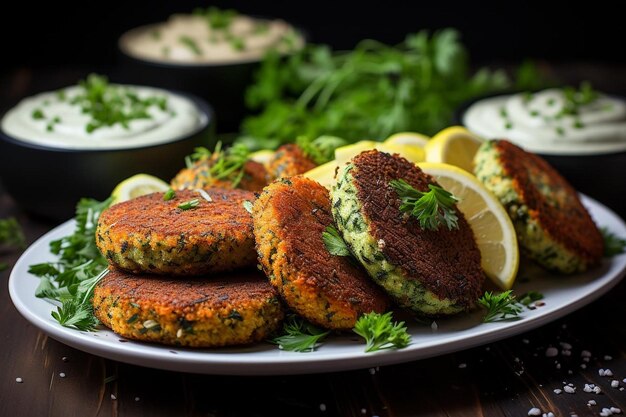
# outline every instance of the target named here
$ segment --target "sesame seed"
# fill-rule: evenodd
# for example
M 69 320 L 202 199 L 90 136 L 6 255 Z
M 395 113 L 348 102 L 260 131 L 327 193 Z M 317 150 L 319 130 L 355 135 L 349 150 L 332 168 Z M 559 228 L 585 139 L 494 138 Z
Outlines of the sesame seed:
M 591 357 L 591 352 L 587 350 L 583 350 L 580 355 L 582 356 L 580 357 Z
M 577 389 L 568 385 L 565 385 L 563 389 L 566 393 L 570 394 L 574 394 L 576 390 Z
M 157 321 L 153 320 L 150 319 L 143 322 L 143 327 L 147 329 L 150 329 L 154 327 L 159 325 Z
M 111 400 L 115 400 L 118 398 L 113 394 L 110 395 Z
M 378 248 L 382 250 L 383 249 L 385 248 L 386 244 L 386 243 L 383 239 L 379 239 L 377 243 Z
M 458 368 L 463 369 L 467 368 L 467 364 L 465 363 L 460 363 L 458 366 Z
M 539 416 L 542 414 L 540 409 L 534 407 L 528 410 L 528 416 Z
M 140 397 L 137 396 L 134 398 L 135 402 L 139 402 L 140 401 Z
M 177 338 L 181 338 L 183 335 L 183 329 L 181 328 L 180 327 L 177 331 L 176 336 Z
M 553 392 L 558 395 L 559 394 L 561 394 L 562 390 L 560 389 L 554 389 Z
M 612 356 L 608 355 L 605 355 L 604 358 L 604 360 L 609 361 L 613 359 Z
M 438 326 L 436 322 L 437 321 L 433 321 L 431 324 L 431 328 L 433 331 L 437 331 L 438 330 Z
M 61 378 L 65 378 L 66 376 L 67 375 L 63 372 L 60 372 L 59 375 Z
M 587 404 L 589 406 L 595 406 L 597 404 L 595 400 L 589 400 Z
M 322 402 L 319 406 L 320 411 L 324 412 L 325 410 L 326 412 L 326 405 L 323 403 Z
M 619 386 L 619 381 L 617 380 L 612 380 L 611 383 L 611 387 L 614 388 L 618 388 Z
M 550 347 L 546 349 L 545 354 L 546 357 L 554 357 L 558 355 L 558 349 L 557 349 L 553 347 Z
M 620 409 L 616 407 L 610 407 L 610 411 L 614 414 L 620 414 L 622 413 L 621 409 Z
M 15 381 L 18 383 L 23 383 L 23 379 L 20 377 L 16 377 Z

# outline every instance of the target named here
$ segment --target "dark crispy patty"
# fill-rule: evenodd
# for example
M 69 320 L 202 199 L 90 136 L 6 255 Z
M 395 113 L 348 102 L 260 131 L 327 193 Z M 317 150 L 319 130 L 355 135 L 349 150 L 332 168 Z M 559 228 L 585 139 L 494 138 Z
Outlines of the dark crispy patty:
M 435 180 L 404 158 L 374 150 L 364 152 L 358 155 L 338 173 L 337 183 L 331 190 L 334 218 L 346 241 L 373 279 L 379 284 L 402 306 L 426 315 L 436 315 L 451 314 L 472 308 L 480 294 L 484 276 L 481 267 L 481 258 L 471 229 L 461 212 L 455 208 L 458 219 L 458 229 L 448 230 L 444 225 L 435 231 L 422 229 L 417 219 L 399 210 L 401 202 L 397 193 L 389 184 L 392 180 L 403 179 L 419 191 L 428 191 L 428 184 L 436 184 Z
M 475 171 L 477 176 L 500 200 L 507 210 L 513 221 L 520 243 L 526 254 L 548 268 L 565 273 L 583 271 L 599 262 L 603 254 L 603 238 L 591 217 L 581 202 L 575 189 L 553 168 L 541 157 L 527 152 L 505 140 L 495 140 L 484 143 L 480 148 L 475 158 Z
M 254 205 L 254 230 L 259 261 L 264 271 L 289 306 L 306 319 L 325 328 L 338 329 L 351 329 L 360 315 L 373 311 L 384 312 L 388 304 L 386 296 L 368 277 L 364 271 L 356 266 L 346 257 L 331 255 L 326 248 L 322 239 L 322 234 L 327 226 L 333 225 L 328 191 L 316 182 L 306 178 L 296 176 L 288 179 L 279 180 L 266 187 Z
M 251 216 L 242 205 L 245 200 L 254 201 L 254 194 L 248 191 L 213 188 L 204 190 L 213 201 L 207 201 L 199 191 L 179 190 L 173 199 L 164 202 L 163 193 L 155 193 L 113 205 L 101 214 L 96 232 L 96 242 L 100 250 L 110 263 L 127 271 L 182 276 L 196 275 L 253 265 L 256 258 Z M 197 199 L 198 207 L 185 210 L 178 205 Z
M 213 165 L 215 161 L 211 159 L 203 159 L 196 162 L 192 167 L 182 169 L 171 181 L 171 187 L 174 189 L 193 189 L 214 187 L 225 188 L 234 188 L 232 181 L 224 179 L 218 179 L 210 175 L 210 169 Z M 250 160 L 245 163 L 243 171 L 243 176 L 235 188 L 251 191 L 260 191 L 268 182 L 268 173 L 263 165 L 255 161 Z
M 305 154 L 299 146 L 295 144 L 286 144 L 277 149 L 273 157 L 268 164 L 268 171 L 271 178 L 276 179 L 284 178 L 304 173 L 316 167 L 318 165 L 305 155 Z
M 283 317 L 283 310 L 275 290 L 262 275 L 255 271 L 181 280 L 160 276 L 134 275 L 112 268 L 106 276 L 96 285 L 92 301 L 96 317 L 105 325 L 121 336 L 131 339 L 174 345 L 198 347 L 213 347 L 246 344 L 265 339 L 278 328 Z

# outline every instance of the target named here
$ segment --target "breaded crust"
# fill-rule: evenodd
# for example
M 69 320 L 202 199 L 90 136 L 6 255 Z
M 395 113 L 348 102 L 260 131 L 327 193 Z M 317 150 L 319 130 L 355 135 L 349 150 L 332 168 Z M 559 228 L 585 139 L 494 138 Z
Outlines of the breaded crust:
M 604 248 L 602 235 L 580 200 L 576 191 L 558 172 L 543 159 L 535 154 L 529 153 L 505 140 L 495 140 L 483 144 L 475 157 L 476 175 L 501 201 L 507 207 L 509 214 L 512 218 L 521 244 L 527 254 L 547 268 L 565 273 L 583 271 L 601 260 Z M 495 161 L 498 166 L 494 168 L 491 163 Z
M 388 305 L 387 297 L 367 276 L 365 272 L 356 266 L 347 258 L 330 254 L 323 243 L 322 234 L 327 226 L 333 225 L 328 192 L 324 187 L 310 179 L 297 176 L 280 180 L 266 187 L 254 205 L 254 230 L 259 261 L 264 271 L 290 308 L 311 322 L 323 327 L 333 329 L 351 329 L 360 315 L 373 311 L 384 312 Z
M 308 158 L 299 146 L 295 144 L 285 144 L 277 149 L 273 157 L 268 164 L 268 173 L 272 179 L 277 179 L 289 177 L 307 172 L 317 166 L 315 162 Z
M 198 160 L 191 168 L 184 168 L 172 179 L 170 184 L 173 189 L 193 189 L 214 187 L 225 188 L 233 188 L 233 182 L 215 178 L 210 175 L 210 169 L 215 160 L 207 159 Z M 255 161 L 250 160 L 245 163 L 243 176 L 236 188 L 251 191 L 261 191 L 268 182 L 268 175 L 267 171 L 263 165 Z
M 228 270 L 253 265 L 256 258 L 251 216 L 242 205 L 245 200 L 254 201 L 254 194 L 248 191 L 213 188 L 205 191 L 213 201 L 208 201 L 197 191 L 179 190 L 173 199 L 164 202 L 162 193 L 154 193 L 111 206 L 100 215 L 96 232 L 97 246 L 110 263 L 130 272 L 188 276 Z M 185 211 L 178 205 L 195 199 L 199 202 L 197 207 Z
M 461 212 L 455 208 L 458 219 L 458 229 L 448 230 L 444 225 L 435 231 L 421 229 L 418 219 L 400 211 L 401 201 L 397 193 L 389 184 L 392 180 L 403 179 L 419 191 L 428 191 L 428 184 L 436 184 L 435 180 L 402 157 L 373 150 L 358 154 L 339 175 L 337 184 L 332 190 L 333 213 L 345 239 L 375 281 L 381 285 L 402 306 L 427 315 L 451 314 L 472 308 L 480 295 L 484 277 L 481 265 L 481 257 L 471 229 Z
M 167 277 L 144 275 L 133 275 L 111 267 L 109 272 L 95 287 L 92 302 L 96 317 L 105 325 L 121 336 L 131 339 L 173 345 L 197 347 L 214 347 L 247 344 L 265 339 L 279 327 L 284 315 L 282 306 L 274 289 L 260 273 L 254 271 L 241 273 L 183 280 L 171 279 Z

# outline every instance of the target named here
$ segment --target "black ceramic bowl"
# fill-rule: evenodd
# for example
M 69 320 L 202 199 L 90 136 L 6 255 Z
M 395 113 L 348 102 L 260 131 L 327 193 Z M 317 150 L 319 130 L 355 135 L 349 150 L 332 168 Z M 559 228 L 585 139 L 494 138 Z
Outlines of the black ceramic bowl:
M 115 186 L 121 181 L 138 173 L 150 174 L 169 182 L 184 165 L 184 157 L 189 154 L 198 146 L 212 146 L 214 139 L 214 121 L 213 110 L 204 100 L 188 94 L 176 93 L 191 100 L 204 116 L 205 122 L 190 134 L 157 145 L 123 149 L 61 149 L 32 144 L 13 138 L 0 129 L 0 181 L 6 190 L 22 208 L 32 214 L 54 220 L 64 220 L 74 216 L 76 203 L 84 196 L 102 200 L 108 197 Z
M 260 67 L 262 58 L 239 61 L 235 63 L 170 63 L 139 58 L 128 52 L 124 46 L 126 38 L 135 31 L 150 31 L 154 25 L 147 25 L 132 29 L 121 36 L 118 42 L 118 48 L 120 59 L 120 76 L 124 83 L 146 85 L 169 89 L 186 91 L 199 96 L 210 102 L 215 110 L 217 123 L 216 128 L 219 133 L 238 132 L 241 121 L 249 113 L 245 104 L 245 91 L 254 82 L 254 74 Z M 306 37 L 303 31 L 296 29 L 305 41 Z
M 626 199 L 621 192 L 626 189 L 626 151 L 610 153 L 577 155 L 549 154 L 537 153 L 559 172 L 579 191 L 595 199 L 608 206 L 623 218 L 626 218 Z M 492 95 L 475 99 L 465 103 L 455 111 L 453 123 L 464 126 L 463 116 L 470 106 L 480 100 L 497 96 Z

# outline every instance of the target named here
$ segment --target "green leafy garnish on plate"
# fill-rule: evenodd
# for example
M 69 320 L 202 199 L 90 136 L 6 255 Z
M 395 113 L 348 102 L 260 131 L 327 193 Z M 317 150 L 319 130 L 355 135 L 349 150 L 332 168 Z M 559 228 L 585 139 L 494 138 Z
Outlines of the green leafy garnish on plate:
M 401 203 L 400 210 L 408 213 L 418 219 L 422 229 L 431 230 L 437 230 L 441 225 L 445 225 L 449 230 L 458 229 L 458 219 L 454 206 L 458 199 L 451 193 L 436 185 L 428 184 L 429 192 L 422 192 L 416 189 L 402 179 L 392 180 L 390 183 L 401 199 Z
M 489 291 L 485 292 L 483 296 L 479 298 L 478 302 L 488 311 L 483 318 L 482 322 L 492 322 L 516 320 L 520 319 L 519 315 L 522 311 L 522 306 L 517 301 L 512 293 L 512 290 L 508 290 L 499 294 L 495 294 Z
M 372 352 L 389 349 L 398 349 L 403 348 L 409 345 L 411 341 L 411 337 L 408 333 L 404 322 L 392 322 L 392 312 L 388 312 L 384 314 L 374 312 L 370 312 L 360 317 L 357 321 L 353 330 L 357 334 L 364 338 L 366 342 L 365 352 Z
M 288 351 L 303 352 L 311 352 L 315 350 L 328 335 L 331 331 L 326 331 L 317 327 L 305 320 L 295 315 L 291 315 L 284 321 L 282 335 L 274 338 L 271 342 L 278 345 L 280 349 Z
M 604 256 L 609 257 L 615 256 L 625 252 L 626 250 L 626 239 L 621 238 L 617 236 L 611 232 L 605 227 L 600 229 L 604 242 Z

